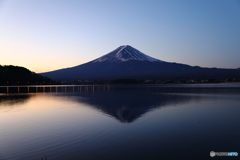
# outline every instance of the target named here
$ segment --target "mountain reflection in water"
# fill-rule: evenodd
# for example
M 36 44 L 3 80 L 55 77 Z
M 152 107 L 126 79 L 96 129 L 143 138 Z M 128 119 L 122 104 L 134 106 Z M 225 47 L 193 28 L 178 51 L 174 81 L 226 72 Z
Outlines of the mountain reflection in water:
M 56 86 L 52 93 L 49 87 L 39 87 L 38 91 L 47 91 L 48 88 L 49 95 L 64 98 L 68 100 L 77 102 L 78 103 L 85 103 L 92 108 L 97 110 L 103 113 L 111 116 L 123 123 L 129 123 L 133 122 L 148 112 L 155 109 L 164 107 L 175 106 L 178 104 L 189 103 L 189 101 L 197 101 L 201 99 L 203 95 L 208 95 L 208 98 L 215 98 L 209 95 L 218 95 L 219 93 L 222 95 L 225 93 L 234 95 L 235 94 L 239 94 L 239 89 L 232 87 L 225 87 L 221 88 L 213 87 L 202 87 L 198 88 L 192 87 L 183 87 L 186 85 L 180 85 L 180 87 L 171 86 L 171 85 L 167 87 L 157 86 L 138 87 L 134 85 L 124 86 L 117 86 L 113 87 L 105 86 L 100 86 L 100 90 L 94 89 L 93 90 L 93 86 L 81 86 L 80 90 L 78 86 L 68 86 L 67 89 L 60 85 L 58 90 Z M 34 94 L 29 94 L 25 93 L 19 94 L 14 94 L 0 95 L 0 106 L 10 106 L 21 103 L 25 103 L 29 99 L 37 95 Z
M 38 86 L 1 88 L 4 93 L 0 93 L 0 139 L 1 143 L 0 148 L 0 159 L 6 160 L 19 159 L 39 159 L 46 155 L 48 159 L 56 159 L 60 160 L 71 159 L 87 159 L 91 160 L 102 159 L 110 160 L 115 159 L 195 159 L 205 159 L 210 158 L 209 151 L 238 151 L 240 142 L 239 143 L 240 123 L 239 119 L 240 107 L 240 84 L 207 85 L 149 85 L 95 86 L 48 86 L 42 87 Z
M 3 107 L 10 107 L 14 105 L 21 104 L 23 104 L 27 102 L 27 100 L 28 100 L 34 95 L 28 94 L 11 94 L 9 95 L 0 95 L 0 108 Z
M 157 92 L 138 90 L 114 90 L 109 92 L 108 92 L 80 93 L 71 94 L 65 95 L 69 98 L 77 102 L 83 102 L 87 104 L 93 108 L 99 111 L 114 117 L 121 122 L 125 123 L 129 123 L 133 122 L 146 113 L 157 108 L 166 107 L 172 104 L 173 106 L 180 103 L 184 103 L 195 99 L 196 101 L 196 97 L 186 96 L 174 95 L 170 95 Z M 56 95 L 59 96 L 65 96 L 63 95 Z
M 79 93 L 75 92 L 73 93 L 69 92 L 66 94 L 61 93 L 55 94 L 50 94 L 51 96 L 56 97 L 65 98 L 68 100 L 86 104 L 92 108 L 103 113 L 111 116 L 123 123 L 129 123 L 133 122 L 146 113 L 152 110 L 163 107 L 172 106 L 179 104 L 186 103 L 189 101 L 199 99 L 200 97 L 196 98 L 196 96 L 192 97 L 193 96 L 181 95 L 173 94 L 159 93 L 159 91 L 145 90 L 112 90 L 109 92 L 104 92 L 98 91 L 94 92 L 86 92 L 84 91 Z M 30 98 L 34 97 L 33 94 L 11 95 L 3 96 L 5 97 L 0 96 L 0 106 L 8 106 L 8 107 L 22 103 L 27 102 Z

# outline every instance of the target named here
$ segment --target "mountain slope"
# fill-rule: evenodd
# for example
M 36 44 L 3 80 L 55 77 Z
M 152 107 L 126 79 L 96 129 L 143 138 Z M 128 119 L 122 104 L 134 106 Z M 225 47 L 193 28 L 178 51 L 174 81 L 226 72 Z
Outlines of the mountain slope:
M 45 83 L 44 84 L 52 82 L 52 80 L 46 77 L 44 77 L 29 70 L 23 67 L 9 65 L 5 66 L 1 66 L 0 64 L 0 84 L 3 85 L 15 85 L 32 84 L 41 84 Z
M 159 78 L 163 79 L 174 78 L 225 78 L 240 77 L 240 71 L 236 69 L 225 69 L 209 68 L 193 67 L 188 65 L 182 64 L 165 62 L 160 60 L 156 59 L 144 54 L 131 46 L 126 45 L 119 47 L 113 51 L 101 57 L 89 62 L 75 67 L 62 69 L 50 72 L 42 73 L 41 75 L 49 77 L 56 80 L 63 80 L 92 79 L 110 79 L 129 78 L 140 79 Z
M 124 45 L 119 47 L 113 51 L 103 56 L 92 61 L 93 62 L 123 62 L 131 60 L 146 61 L 152 62 L 159 61 L 161 61 L 160 60 L 153 58 L 147 55 L 146 55 L 138 50 L 128 45 Z

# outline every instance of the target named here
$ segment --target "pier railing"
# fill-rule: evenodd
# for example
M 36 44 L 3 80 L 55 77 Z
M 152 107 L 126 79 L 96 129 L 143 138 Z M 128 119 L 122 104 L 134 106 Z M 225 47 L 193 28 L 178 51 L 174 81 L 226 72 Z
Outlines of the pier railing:
M 106 91 L 111 89 L 110 85 L 48 85 L 44 86 L 40 85 L 35 85 L 37 86 L 0 86 L 0 93 L 29 93 L 46 92 L 80 92 L 82 91 L 87 92 L 102 91 Z

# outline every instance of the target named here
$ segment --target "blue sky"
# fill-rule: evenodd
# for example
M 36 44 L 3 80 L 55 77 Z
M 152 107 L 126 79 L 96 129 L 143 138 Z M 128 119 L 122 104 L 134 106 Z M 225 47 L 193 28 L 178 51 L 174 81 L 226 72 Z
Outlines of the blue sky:
M 231 68 L 240 68 L 240 0 L 0 0 L 0 65 L 16 65 L 23 66 L 36 72 L 44 72 L 78 65 L 89 61 L 108 53 L 121 45 L 128 44 L 148 55 L 161 60 L 169 62 L 175 62 L 206 67 Z

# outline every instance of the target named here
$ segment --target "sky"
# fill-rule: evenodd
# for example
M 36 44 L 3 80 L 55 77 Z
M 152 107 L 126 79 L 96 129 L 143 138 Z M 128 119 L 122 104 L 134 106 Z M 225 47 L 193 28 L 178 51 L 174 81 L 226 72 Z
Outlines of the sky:
M 90 61 L 110 52 L 118 47 L 122 45 L 129 45 L 152 57 L 168 62 L 174 62 L 186 64 L 193 66 L 225 68 L 240 68 L 240 0 L 0 0 L 0 65 L 12 65 L 23 66 L 37 73 L 45 72 L 79 65 Z

